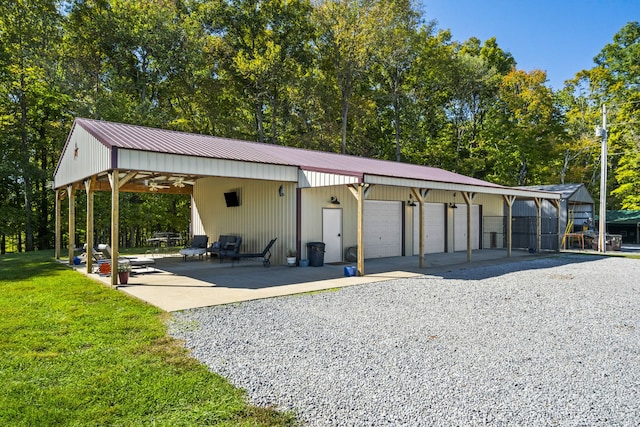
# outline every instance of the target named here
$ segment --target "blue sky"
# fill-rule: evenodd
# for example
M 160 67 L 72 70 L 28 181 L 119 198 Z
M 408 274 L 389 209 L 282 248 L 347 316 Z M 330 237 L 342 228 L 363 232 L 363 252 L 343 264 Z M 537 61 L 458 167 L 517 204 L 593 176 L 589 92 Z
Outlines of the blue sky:
M 517 68 L 529 71 L 536 69 L 546 70 L 551 88 L 562 89 L 564 81 L 574 77 L 577 72 L 594 67 L 593 59 L 605 45 L 613 41 L 613 36 L 629 21 L 640 21 L 640 0 L 484 0 L 417 0 L 422 2 L 424 16 L 427 21 L 436 20 L 439 29 L 450 29 L 454 40 L 463 41 L 473 36 L 483 41 L 495 36 L 500 47 L 512 54 L 517 63 Z

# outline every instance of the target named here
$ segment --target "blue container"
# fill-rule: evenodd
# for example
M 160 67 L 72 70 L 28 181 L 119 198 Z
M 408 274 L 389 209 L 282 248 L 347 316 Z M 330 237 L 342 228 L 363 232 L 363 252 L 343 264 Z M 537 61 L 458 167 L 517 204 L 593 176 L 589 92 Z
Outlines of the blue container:
M 309 265 L 309 260 L 307 259 L 300 259 L 299 264 L 300 267 L 308 267 Z
M 344 267 L 344 273 L 345 277 L 351 277 L 356 276 L 357 270 L 356 266 L 346 266 L 348 267 Z

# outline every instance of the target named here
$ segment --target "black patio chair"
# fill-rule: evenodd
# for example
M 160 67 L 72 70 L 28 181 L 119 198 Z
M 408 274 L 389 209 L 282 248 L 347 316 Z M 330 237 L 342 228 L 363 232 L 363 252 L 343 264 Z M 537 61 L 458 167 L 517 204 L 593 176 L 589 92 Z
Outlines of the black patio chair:
M 241 253 L 237 254 L 237 260 L 240 260 L 242 258 L 262 258 L 263 267 L 270 267 L 271 249 L 277 239 L 277 237 L 271 240 L 263 250 L 262 252 L 258 253 Z

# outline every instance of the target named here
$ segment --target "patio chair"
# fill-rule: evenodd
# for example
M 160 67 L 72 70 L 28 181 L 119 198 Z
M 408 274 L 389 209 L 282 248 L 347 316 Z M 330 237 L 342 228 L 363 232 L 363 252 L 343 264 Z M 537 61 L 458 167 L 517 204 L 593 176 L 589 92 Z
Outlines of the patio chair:
M 233 261 L 238 259 L 239 252 L 242 241 L 242 237 L 236 236 L 235 242 L 229 242 L 225 244 L 223 248 L 219 249 L 218 254 L 220 258 L 221 263 L 225 257 L 229 258 Z
M 155 260 L 151 258 L 139 257 L 131 257 L 119 256 L 118 260 L 128 260 L 132 268 L 147 268 L 152 266 L 155 264 Z M 112 256 L 111 249 L 108 244 L 99 244 L 98 247 L 99 250 L 107 260 L 111 260 Z
M 241 243 L 241 239 L 239 236 L 231 235 L 220 235 L 219 239 L 206 249 L 210 256 L 215 256 L 213 255 L 221 256 L 221 262 L 222 260 L 222 256 L 229 256 L 238 251 Z
M 270 241 L 261 253 L 238 253 L 238 260 L 241 258 L 263 258 L 263 265 L 265 268 L 270 266 L 271 250 L 272 245 L 273 246 L 277 239 L 277 237 Z
M 179 253 L 183 256 L 183 260 L 187 261 L 186 260 L 187 256 L 198 256 L 202 259 L 203 255 L 207 252 L 208 236 L 206 235 L 194 235 L 190 246 L 180 249 Z

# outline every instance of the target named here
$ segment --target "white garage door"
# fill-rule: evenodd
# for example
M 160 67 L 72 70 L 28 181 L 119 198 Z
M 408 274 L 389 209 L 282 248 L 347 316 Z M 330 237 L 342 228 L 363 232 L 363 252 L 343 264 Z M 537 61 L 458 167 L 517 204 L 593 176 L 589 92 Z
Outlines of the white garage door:
M 376 258 L 398 256 L 402 256 L 402 203 L 390 201 L 365 201 L 364 212 L 364 240 L 365 258 Z
M 445 205 L 441 203 L 424 203 L 424 211 L 425 241 L 425 254 L 434 253 L 443 253 L 445 250 Z M 414 246 L 413 251 L 414 255 L 419 255 L 419 207 L 413 207 L 414 229 L 413 237 Z
M 454 251 L 463 251 L 467 249 L 467 205 L 458 205 L 458 209 L 454 209 Z M 472 226 L 472 249 L 479 249 L 480 222 L 479 205 L 472 205 L 472 220 L 471 218 Z

